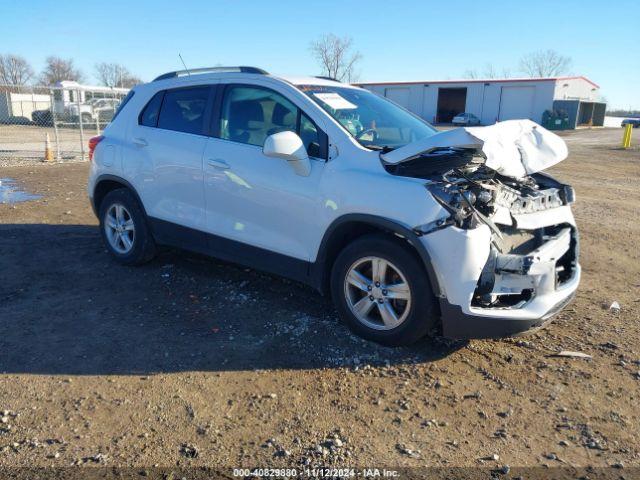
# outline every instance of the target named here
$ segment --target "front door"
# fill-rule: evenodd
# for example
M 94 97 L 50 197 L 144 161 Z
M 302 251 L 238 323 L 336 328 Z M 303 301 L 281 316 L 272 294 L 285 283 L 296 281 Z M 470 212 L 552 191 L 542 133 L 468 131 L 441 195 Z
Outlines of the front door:
M 218 117 L 212 120 L 219 123 L 213 131 L 218 135 L 209 139 L 204 152 L 204 177 L 207 231 L 219 236 L 307 262 L 312 257 L 311 246 L 317 244 L 317 213 L 320 209 L 318 187 L 326 163 L 320 156 L 326 155 L 326 148 L 321 147 L 327 138 L 306 115 L 290 101 L 275 91 L 261 87 L 244 85 L 226 86 Z M 287 130 L 298 132 L 312 158 L 311 174 L 306 177 L 298 175 L 286 161 L 265 156 L 262 147 L 268 135 Z

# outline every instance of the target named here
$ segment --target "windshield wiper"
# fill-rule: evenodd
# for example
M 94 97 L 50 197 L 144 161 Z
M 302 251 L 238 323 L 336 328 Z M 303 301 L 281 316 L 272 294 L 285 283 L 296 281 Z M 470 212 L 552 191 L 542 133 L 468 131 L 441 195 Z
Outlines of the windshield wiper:
M 373 150 L 379 151 L 383 153 L 387 153 L 394 150 L 397 147 L 391 147 L 387 145 L 366 145 L 365 147 L 370 149 Z

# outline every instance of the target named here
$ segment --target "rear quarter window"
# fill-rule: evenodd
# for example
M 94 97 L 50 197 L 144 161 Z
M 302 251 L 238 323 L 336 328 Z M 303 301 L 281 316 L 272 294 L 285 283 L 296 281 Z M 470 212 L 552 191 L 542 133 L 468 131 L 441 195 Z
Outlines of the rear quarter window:
M 135 93 L 132 89 L 127 94 L 123 99 L 118 107 L 115 112 L 111 120 L 112 121 L 116 119 L 116 118 L 125 106 L 133 97 Z
M 158 122 L 159 114 L 164 94 L 164 90 L 160 92 L 156 93 L 143 109 L 139 117 L 139 124 L 144 126 L 151 127 L 156 127 Z

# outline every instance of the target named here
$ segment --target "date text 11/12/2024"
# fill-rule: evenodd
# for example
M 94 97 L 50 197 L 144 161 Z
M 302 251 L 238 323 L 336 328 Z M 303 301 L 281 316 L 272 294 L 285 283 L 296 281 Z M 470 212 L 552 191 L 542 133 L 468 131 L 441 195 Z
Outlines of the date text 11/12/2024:
M 370 468 L 359 469 L 349 468 L 304 468 L 300 469 L 292 468 L 263 468 L 245 469 L 239 468 L 233 470 L 233 477 L 286 478 L 299 477 L 306 478 L 396 478 L 400 475 L 397 470 Z

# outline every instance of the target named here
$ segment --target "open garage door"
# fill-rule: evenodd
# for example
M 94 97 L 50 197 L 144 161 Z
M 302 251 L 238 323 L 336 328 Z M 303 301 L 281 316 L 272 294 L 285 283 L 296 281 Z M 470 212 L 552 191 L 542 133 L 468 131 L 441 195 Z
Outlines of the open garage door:
M 438 88 L 438 99 L 436 123 L 450 123 L 457 114 L 465 113 L 467 92 L 467 87 L 463 88 Z
M 409 110 L 410 92 L 409 88 L 386 88 L 385 91 L 385 97 L 403 107 Z
M 502 87 L 500 104 L 499 117 L 499 121 L 515 119 L 532 119 L 533 113 L 535 90 L 534 86 L 506 86 Z

